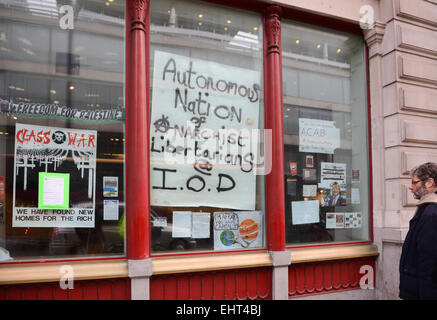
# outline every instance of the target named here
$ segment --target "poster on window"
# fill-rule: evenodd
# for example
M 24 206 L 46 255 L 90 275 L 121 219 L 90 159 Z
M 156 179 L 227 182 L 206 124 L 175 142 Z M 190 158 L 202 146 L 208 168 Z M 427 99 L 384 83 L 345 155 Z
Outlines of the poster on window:
M 219 251 L 256 248 L 263 248 L 263 219 L 261 211 L 241 211 L 239 212 L 214 212 L 213 233 L 214 231 L 214 249 Z
M 321 188 L 331 189 L 333 183 L 338 183 L 342 191 L 344 191 L 346 187 L 346 167 L 347 167 L 346 163 L 339 163 L 321 162 L 321 180 L 319 186 Z
M 303 118 L 299 118 L 299 152 L 323 153 L 326 154 L 334 154 L 335 149 L 340 148 L 340 129 L 335 127 L 335 125 L 333 121 Z
M 15 136 L 13 194 L 13 202 L 12 227 L 64 227 L 93 228 L 95 221 L 95 186 L 97 131 L 30 125 L 16 123 Z
M 256 168 L 258 149 L 258 130 L 260 99 L 260 72 L 161 51 L 155 51 L 154 62 L 150 141 L 151 161 L 151 204 L 155 206 L 186 206 L 197 207 L 202 206 L 223 207 L 241 210 L 251 210 L 255 209 L 256 183 Z

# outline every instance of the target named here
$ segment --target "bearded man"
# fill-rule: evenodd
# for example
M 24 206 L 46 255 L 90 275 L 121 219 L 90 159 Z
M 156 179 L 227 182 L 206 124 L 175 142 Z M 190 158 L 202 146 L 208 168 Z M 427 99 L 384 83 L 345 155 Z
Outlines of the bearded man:
M 416 212 L 414 216 L 410 221 L 409 229 L 403 245 L 399 268 L 400 275 L 399 298 L 407 300 L 437 300 L 437 184 L 437 163 L 427 162 L 411 170 L 411 185 L 409 189 L 413 194 L 414 198 L 418 200 Z

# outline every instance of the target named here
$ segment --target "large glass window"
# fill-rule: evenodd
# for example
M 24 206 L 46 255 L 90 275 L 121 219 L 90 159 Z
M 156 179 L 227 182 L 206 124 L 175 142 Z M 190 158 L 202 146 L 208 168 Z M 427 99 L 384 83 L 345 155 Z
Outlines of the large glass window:
M 152 252 L 160 252 L 188 250 L 220 251 L 254 249 L 265 247 L 264 177 L 256 169 L 262 153 L 258 144 L 258 129 L 263 128 L 262 77 L 262 20 L 260 15 L 209 4 L 199 1 L 161 1 L 152 1 L 151 12 L 151 82 L 152 86 L 151 111 L 151 207 Z
M 367 122 L 366 69 L 364 45 L 362 37 L 333 31 L 283 20 L 282 33 L 283 45 L 284 135 L 284 152 L 286 203 L 286 240 L 288 244 L 299 243 L 340 242 L 369 240 L 370 221 L 369 198 L 369 167 Z
M 0 5 L 0 230 L 0 260 L 102 255 L 121 255 L 124 251 L 124 240 L 119 231 L 119 221 L 124 213 L 124 48 L 125 1 L 118 0 L 109 2 L 99 1 L 25 1 L 1 0 Z

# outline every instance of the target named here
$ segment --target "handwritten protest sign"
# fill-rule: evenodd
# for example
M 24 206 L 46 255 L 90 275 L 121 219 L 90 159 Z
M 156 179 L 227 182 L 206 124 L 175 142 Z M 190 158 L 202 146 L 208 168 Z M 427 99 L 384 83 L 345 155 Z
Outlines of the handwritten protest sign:
M 157 206 L 203 206 L 222 207 L 246 210 L 255 210 L 256 183 L 255 164 L 257 160 L 258 129 L 260 101 L 260 72 L 160 51 L 155 51 L 154 62 L 151 122 L 151 185 L 152 189 L 151 204 Z

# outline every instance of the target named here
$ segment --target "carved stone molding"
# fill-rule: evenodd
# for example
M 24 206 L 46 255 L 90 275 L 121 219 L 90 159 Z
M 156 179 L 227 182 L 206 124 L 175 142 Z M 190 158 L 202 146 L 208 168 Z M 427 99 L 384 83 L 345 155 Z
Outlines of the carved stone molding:
M 373 56 L 378 54 L 381 55 L 381 48 L 386 26 L 384 23 L 379 22 L 375 22 L 375 23 L 372 27 L 372 28 L 364 30 L 364 38 L 369 48 L 369 58 L 373 57 Z
M 130 15 L 131 23 L 131 31 L 136 30 L 146 31 L 146 25 L 145 23 L 147 9 L 150 5 L 150 0 L 130 0 L 128 1 L 129 5 L 129 9 L 128 11 Z
M 280 47 L 281 25 L 281 20 L 280 22 L 282 10 L 279 6 L 270 6 L 265 9 L 266 24 L 265 26 L 266 30 L 267 50 L 267 54 L 276 53 L 280 54 Z

